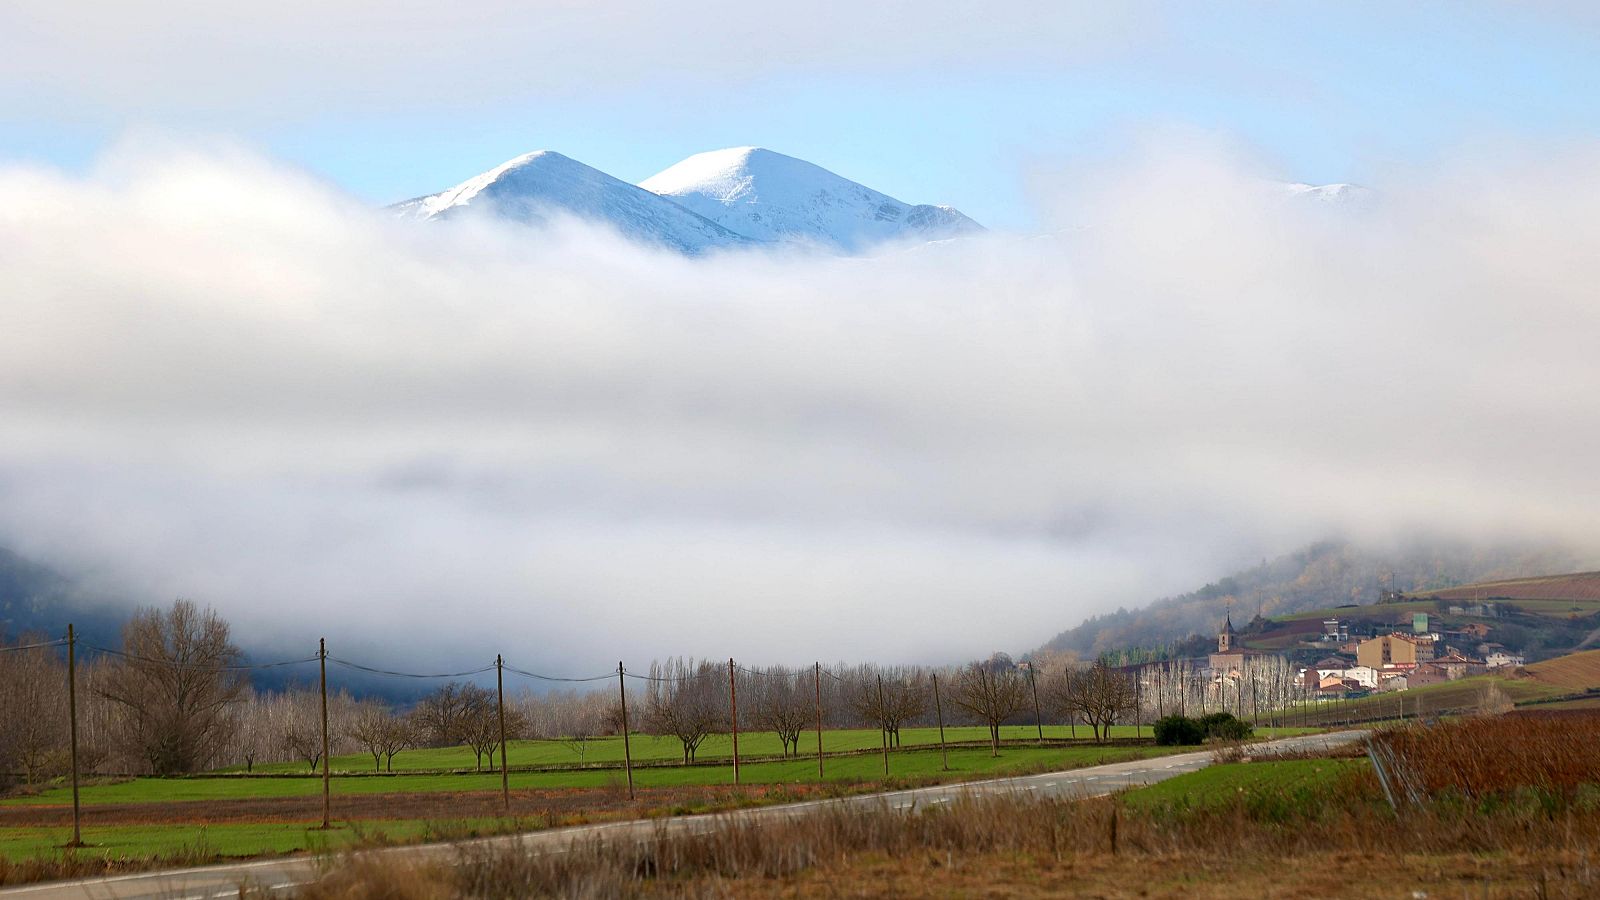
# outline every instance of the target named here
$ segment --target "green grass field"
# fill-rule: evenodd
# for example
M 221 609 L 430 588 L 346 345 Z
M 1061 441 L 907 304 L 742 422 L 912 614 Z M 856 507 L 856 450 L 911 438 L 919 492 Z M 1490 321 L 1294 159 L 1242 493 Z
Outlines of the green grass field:
M 94 858 L 192 861 L 337 848 L 383 836 L 386 841 L 428 840 L 517 829 L 517 821 L 497 819 L 447 821 L 444 827 L 432 820 L 370 818 L 342 823 L 332 832 L 309 831 L 309 823 L 246 823 L 198 824 L 162 804 L 189 801 L 221 803 L 276 798 L 316 798 L 321 792 L 321 779 L 291 766 L 258 767 L 257 775 L 224 774 L 92 782 L 81 787 L 84 806 L 133 805 L 163 824 L 89 826 L 84 834 Z M 905 748 L 889 753 L 890 785 L 966 780 L 1072 768 L 1187 751 L 1193 748 L 1093 744 L 1080 727 L 1077 741 L 1066 745 L 1035 746 L 1033 727 L 1009 727 L 999 757 L 992 757 L 986 743 L 951 747 L 948 772 L 942 768 L 937 729 L 908 729 L 902 734 Z M 345 756 L 330 785 L 333 796 L 498 791 L 499 772 L 450 771 L 472 763 L 471 751 L 459 748 L 414 751 L 396 760 L 409 765 L 392 775 L 373 775 L 362 763 L 371 758 Z M 634 736 L 634 756 L 659 763 L 634 770 L 639 788 L 722 787 L 733 785 L 730 736 L 710 738 L 697 766 L 661 765 L 679 759 L 676 740 Z M 587 742 L 582 766 L 511 773 L 511 789 L 621 789 L 621 738 L 603 738 Z M 876 731 L 825 731 L 825 762 L 826 782 L 867 790 L 884 781 L 882 756 L 877 752 L 845 753 L 879 748 Z M 0 857 L 13 860 L 55 857 L 67 834 L 64 828 L 0 826 Z M 815 755 L 750 762 L 741 765 L 741 783 L 752 786 L 816 784 Z M 574 752 L 565 741 L 522 741 L 512 746 L 513 764 L 567 766 Z M 0 801 L 0 806 L 69 806 L 70 790 L 63 785 Z M 741 734 L 741 754 L 777 753 L 777 740 L 766 733 Z M 982 728 L 947 728 L 949 741 L 986 741 Z M 1264 739 L 1308 730 L 1261 728 L 1257 734 Z M 1046 726 L 1046 738 L 1069 739 L 1068 727 Z M 1134 738 L 1133 727 L 1118 727 L 1113 737 Z M 1148 741 L 1149 727 L 1138 730 Z
M 1121 798 L 1126 808 L 1157 814 L 1179 813 L 1190 810 L 1224 807 L 1243 802 L 1254 813 L 1292 814 L 1314 809 L 1320 797 L 1333 790 L 1346 774 L 1366 769 L 1370 764 L 1364 759 L 1296 759 L 1215 765 L 1125 793 Z
M 509 765 L 514 768 L 621 765 L 624 755 L 622 739 L 616 735 L 585 740 L 522 740 L 508 742 Z M 475 764 L 473 752 L 465 747 L 410 749 L 394 757 L 394 771 L 471 771 Z M 681 744 L 674 738 L 635 734 L 630 739 L 633 759 L 636 763 L 681 762 Z M 875 751 L 881 746 L 877 729 L 838 729 L 824 731 L 823 745 L 826 752 Z M 753 731 L 739 734 L 741 758 L 779 757 L 783 750 L 774 733 Z M 732 737 L 727 733 L 709 736 L 697 753 L 697 761 L 732 759 Z M 331 765 L 335 772 L 372 773 L 375 763 L 369 754 L 335 755 Z M 903 728 L 901 738 L 903 748 L 936 746 L 939 739 L 938 728 Z M 1047 739 L 1065 740 L 1074 738 L 1088 744 L 1091 733 L 1087 726 L 1045 725 L 1043 731 Z M 988 741 L 987 729 L 979 726 L 947 726 L 946 739 L 951 743 Z M 274 763 L 257 765 L 251 770 L 256 774 L 310 774 L 306 763 Z M 1039 731 L 1032 725 L 1002 727 L 1002 740 L 1013 742 L 1035 739 Z M 1113 739 L 1151 738 L 1151 726 L 1114 726 Z M 817 745 L 815 731 L 801 734 L 800 756 L 814 758 Z M 242 772 L 242 767 L 234 767 L 224 772 Z
M 1160 755 L 1183 748 L 1084 745 L 1067 747 L 1006 746 L 998 758 L 991 757 L 987 748 L 962 747 L 949 750 L 950 772 L 942 772 L 939 751 L 926 749 L 896 751 L 890 754 L 890 776 L 907 779 L 981 777 L 1055 766 L 1074 768 L 1112 760 Z M 320 795 L 320 778 L 249 777 L 198 777 L 170 779 L 146 778 L 83 786 L 80 799 L 86 805 L 312 796 Z M 500 789 L 499 773 L 477 774 L 399 774 L 384 777 L 335 776 L 330 789 L 334 795 L 445 791 L 491 791 Z M 731 764 L 647 768 L 635 770 L 635 784 L 643 788 L 734 784 Z M 624 773 L 615 769 L 511 773 L 511 788 L 603 788 L 620 784 Z M 797 784 L 816 782 L 816 759 L 801 759 L 741 765 L 741 781 L 746 784 Z M 883 778 L 883 763 L 879 754 L 827 757 L 824 771 L 829 782 L 863 782 Z M 0 801 L 0 805 L 69 805 L 70 789 L 57 787 L 39 793 Z
M 122 825 L 85 828 L 85 841 L 94 846 L 83 852 L 113 859 L 167 857 L 206 859 L 336 848 L 382 835 L 389 841 L 442 839 L 514 829 L 515 821 L 494 819 L 446 822 L 447 832 L 431 821 L 408 819 L 369 819 L 343 823 L 333 832 L 312 831 L 308 824 L 196 824 Z M 1006 746 L 997 759 L 985 748 L 958 747 L 949 751 L 949 772 L 942 769 L 940 752 L 928 749 L 898 751 L 890 755 L 890 772 L 896 783 L 993 777 L 1157 756 L 1194 749 L 1088 745 L 1067 747 Z M 154 804 L 186 800 L 219 802 L 257 798 L 319 795 L 319 778 L 193 778 L 173 779 L 144 778 L 82 787 L 83 804 Z M 499 775 L 413 774 L 382 777 L 343 776 L 333 778 L 331 789 L 336 796 L 364 793 L 499 790 Z M 0 827 L 0 856 L 15 860 L 57 855 L 66 837 L 66 828 Z M 732 784 L 732 765 L 654 768 L 635 773 L 640 788 Z M 815 758 L 741 766 L 741 781 L 748 785 L 815 783 Z M 511 787 L 619 787 L 622 774 L 615 770 L 514 774 Z M 831 782 L 869 786 L 883 778 L 882 758 L 876 754 L 826 758 L 827 778 Z M 64 805 L 71 802 L 68 788 L 55 788 L 38 794 L 6 800 L 4 805 Z

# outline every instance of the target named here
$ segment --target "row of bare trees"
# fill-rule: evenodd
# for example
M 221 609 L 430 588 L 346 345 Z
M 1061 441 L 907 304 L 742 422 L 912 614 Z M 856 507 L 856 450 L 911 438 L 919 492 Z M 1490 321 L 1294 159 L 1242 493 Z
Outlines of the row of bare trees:
M 31 783 L 65 771 L 68 724 L 64 716 L 50 715 L 46 711 L 64 708 L 66 701 L 66 669 L 53 648 L 14 649 L 45 642 L 40 635 L 24 635 L 15 640 L 0 640 L 0 773 L 15 773 Z
M 997 753 L 1001 726 L 1011 722 L 1031 720 L 1028 713 L 1088 725 L 1097 741 L 1108 738 L 1110 725 L 1134 715 L 1140 690 L 1132 673 L 1098 665 L 1070 668 L 1039 675 L 1006 659 L 976 662 L 956 670 L 863 666 L 823 673 L 815 669 L 776 668 L 757 671 L 730 667 L 724 663 L 676 658 L 652 663 L 644 686 L 642 730 L 679 741 L 684 764 L 692 763 L 707 737 L 729 731 L 733 698 L 739 698 L 741 727 L 775 733 L 786 755 L 798 754 L 800 737 L 823 717 L 827 724 L 880 728 L 887 746 L 899 747 L 904 726 L 927 723 L 935 711 L 934 681 L 944 684 L 943 700 L 954 717 L 987 727 L 992 747 Z
M 1301 689 L 1287 660 L 1251 657 L 1243 671 L 1207 674 L 1183 660 L 1126 669 L 1064 661 L 1023 663 L 998 655 L 957 669 L 857 666 L 750 669 L 726 663 L 677 658 L 652 663 L 634 704 L 636 729 L 679 741 L 684 763 L 691 763 L 708 736 L 729 730 L 732 693 L 738 693 L 741 727 L 775 733 L 786 755 L 798 755 L 803 734 L 818 725 L 879 728 L 887 746 L 899 746 L 903 727 L 932 724 L 936 683 L 941 688 L 939 713 L 985 726 L 997 751 L 1001 725 L 1039 720 L 1087 725 L 1097 741 L 1117 722 L 1149 721 L 1166 712 L 1225 708 L 1240 714 L 1289 706 Z M 79 661 L 80 762 L 85 770 L 174 774 L 222 766 L 298 761 L 315 770 L 323 752 L 320 691 L 309 687 L 257 692 L 249 683 L 227 623 L 212 611 L 180 599 L 169 608 L 140 610 L 125 625 L 120 652 Z M 494 767 L 502 732 L 497 695 L 469 681 L 443 684 L 408 709 L 335 691 L 327 698 L 331 753 L 365 752 L 377 768 L 392 770 L 395 757 L 409 748 L 465 745 L 473 750 L 477 768 Z M 63 772 L 67 760 L 65 716 L 47 713 L 65 707 L 65 670 L 59 646 L 0 652 L 0 769 L 34 781 Z M 505 704 L 505 736 L 565 739 L 580 760 L 594 736 L 619 733 L 621 715 L 614 688 L 536 692 L 525 690 Z M 0 647 L 42 642 L 38 637 L 3 640 Z

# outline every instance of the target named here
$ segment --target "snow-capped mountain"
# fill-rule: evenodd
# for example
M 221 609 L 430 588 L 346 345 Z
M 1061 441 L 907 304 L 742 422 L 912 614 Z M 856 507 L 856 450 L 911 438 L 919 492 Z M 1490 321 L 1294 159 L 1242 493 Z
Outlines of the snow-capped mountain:
M 446 220 L 468 215 L 488 215 L 520 222 L 538 224 L 563 215 L 606 224 L 635 241 L 662 246 L 693 255 L 720 248 L 750 245 L 752 241 L 696 214 L 670 200 L 552 151 L 537 151 L 516 158 L 445 191 L 393 205 L 399 214 L 424 220 Z
M 1317 185 L 1302 183 L 1283 184 L 1283 190 L 1293 198 L 1336 204 L 1360 205 L 1370 202 L 1373 198 L 1372 190 L 1357 184 L 1345 183 L 1336 183 Z
M 739 147 L 696 154 L 641 182 L 639 186 L 671 200 L 732 231 L 760 241 L 809 243 L 844 252 L 857 252 L 877 243 L 909 239 L 931 240 L 983 230 L 981 225 L 951 207 L 907 204 L 805 161 L 760 148 Z

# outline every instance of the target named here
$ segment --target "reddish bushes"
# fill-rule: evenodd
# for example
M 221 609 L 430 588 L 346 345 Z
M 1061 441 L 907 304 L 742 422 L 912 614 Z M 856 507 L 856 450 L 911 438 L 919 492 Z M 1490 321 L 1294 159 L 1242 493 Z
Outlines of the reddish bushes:
M 1532 790 L 1554 799 L 1573 800 L 1581 785 L 1600 786 L 1600 713 L 1554 717 L 1510 717 L 1472 718 L 1443 723 L 1427 728 L 1409 727 L 1379 733 L 1372 739 L 1380 760 L 1393 758 L 1398 776 L 1408 787 L 1432 797 L 1454 794 L 1475 799 L 1509 796 Z

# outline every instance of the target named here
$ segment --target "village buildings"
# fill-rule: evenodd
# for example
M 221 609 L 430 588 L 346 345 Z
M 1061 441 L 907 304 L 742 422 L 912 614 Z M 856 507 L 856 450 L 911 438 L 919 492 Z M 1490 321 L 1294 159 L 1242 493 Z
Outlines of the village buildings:
M 1413 665 L 1430 660 L 1434 657 L 1434 640 L 1432 635 L 1407 635 L 1396 632 L 1361 641 L 1357 644 L 1356 655 L 1358 664 L 1378 669 L 1393 665 Z

